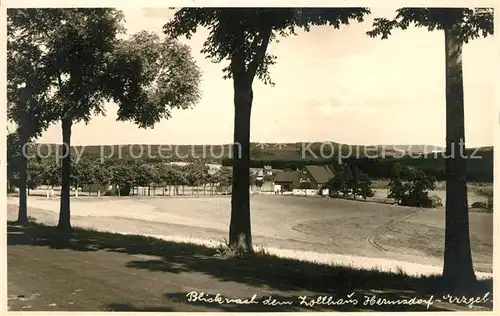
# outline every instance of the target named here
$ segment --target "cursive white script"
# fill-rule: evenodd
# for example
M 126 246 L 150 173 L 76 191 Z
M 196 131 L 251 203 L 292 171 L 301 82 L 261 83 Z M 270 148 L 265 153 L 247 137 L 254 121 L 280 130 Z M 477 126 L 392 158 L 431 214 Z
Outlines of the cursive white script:
M 364 300 L 363 305 L 367 306 L 368 305 L 372 306 L 375 305 L 381 306 L 386 305 L 426 305 L 427 309 L 434 303 L 434 296 L 432 296 L 427 300 L 420 298 L 413 297 L 408 299 L 398 299 L 392 300 L 384 298 L 377 297 L 375 294 L 371 296 L 364 296 Z
M 354 292 L 347 295 L 347 298 L 335 298 L 331 296 L 321 296 L 314 298 L 310 298 L 307 296 L 299 296 L 299 304 L 304 306 L 311 307 L 318 305 L 324 305 L 328 306 L 335 305 L 344 305 L 348 304 L 357 305 L 359 301 L 354 297 Z
M 206 294 L 203 292 L 190 291 L 192 292 L 187 293 L 186 296 L 189 302 L 202 302 L 206 303 L 227 304 L 236 304 L 243 305 L 256 304 L 260 304 L 256 299 L 257 295 L 255 294 L 249 299 L 238 299 L 223 297 L 218 292 L 215 296 Z
M 447 301 L 452 304 L 462 304 L 466 305 L 470 308 L 471 308 L 476 304 L 486 303 L 492 300 L 489 298 L 490 294 L 488 291 L 483 297 L 467 297 L 463 296 L 461 297 L 453 296 L 449 294 L 447 294 L 443 296 L 443 300 Z

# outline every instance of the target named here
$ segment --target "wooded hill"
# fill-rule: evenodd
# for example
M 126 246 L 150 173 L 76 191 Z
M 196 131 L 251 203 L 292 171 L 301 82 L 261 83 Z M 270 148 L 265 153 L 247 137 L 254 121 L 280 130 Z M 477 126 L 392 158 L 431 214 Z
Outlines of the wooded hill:
M 373 178 L 388 178 L 391 167 L 396 161 L 402 164 L 415 167 L 435 177 L 439 180 L 444 180 L 444 173 L 445 165 L 443 155 L 444 149 L 439 147 L 427 145 L 383 145 L 371 146 L 349 145 L 332 142 L 317 142 L 313 143 L 251 143 L 251 167 L 258 168 L 269 165 L 276 169 L 296 169 L 306 165 L 325 165 L 339 162 L 339 153 L 342 153 L 342 161 L 358 166 L 361 170 Z M 126 144 L 124 145 L 107 145 L 71 146 L 75 152 L 82 153 L 82 157 L 92 159 L 114 160 L 119 159 L 127 160 L 136 159 L 154 162 L 161 161 L 178 161 L 187 162 L 202 161 L 208 163 L 221 163 L 226 166 L 232 165 L 233 149 L 230 144 L 216 145 L 166 145 Z M 467 177 L 469 181 L 488 182 L 493 182 L 493 147 L 468 148 L 464 154 L 469 157 L 467 165 Z M 30 154 L 46 156 L 52 153 L 61 152 L 62 148 L 60 144 L 35 144 L 30 149 Z

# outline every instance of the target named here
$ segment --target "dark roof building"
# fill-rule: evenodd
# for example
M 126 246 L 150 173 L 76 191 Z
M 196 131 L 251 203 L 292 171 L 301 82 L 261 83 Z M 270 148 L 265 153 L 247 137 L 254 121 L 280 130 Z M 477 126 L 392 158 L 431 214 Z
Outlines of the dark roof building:
M 276 174 L 274 181 L 277 184 L 294 183 L 298 183 L 300 179 L 300 172 L 296 171 L 281 171 Z
M 280 185 L 282 190 L 286 191 L 290 191 L 300 186 L 300 172 L 298 171 L 281 171 L 276 174 L 276 175 L 274 179 L 274 184 L 279 185 Z
M 309 179 L 314 186 L 317 187 L 323 185 L 327 183 L 332 179 L 334 178 L 334 173 L 326 166 L 321 166 L 309 165 L 311 166 L 306 166 L 304 167 L 304 171 L 309 175 Z
M 323 185 L 327 183 L 333 178 L 334 178 L 334 174 L 331 169 L 325 166 L 319 166 L 311 165 L 309 166 L 305 166 L 302 170 L 298 171 L 281 171 L 276 174 L 274 181 L 275 185 L 280 185 L 284 191 L 292 190 L 297 188 L 306 189 L 320 189 Z

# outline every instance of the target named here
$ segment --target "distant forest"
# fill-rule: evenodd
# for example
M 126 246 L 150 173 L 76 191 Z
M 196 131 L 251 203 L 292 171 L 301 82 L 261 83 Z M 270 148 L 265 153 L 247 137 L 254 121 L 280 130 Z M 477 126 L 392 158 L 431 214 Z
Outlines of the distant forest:
M 421 145 L 379 146 L 358 146 L 330 143 L 326 146 L 320 142 L 306 145 L 302 143 L 268 144 L 251 143 L 251 168 L 260 168 L 268 164 L 274 169 L 298 169 L 305 165 L 327 165 L 336 164 L 340 160 L 360 169 L 374 179 L 384 179 L 389 178 L 392 165 L 396 162 L 406 165 L 415 167 L 433 176 L 438 180 L 445 180 L 445 162 L 442 154 L 434 151 L 442 150 L 442 148 Z M 216 163 L 231 167 L 233 154 L 232 145 L 151 145 L 131 144 L 129 145 L 118 145 L 72 146 L 72 150 L 82 154 L 83 158 L 96 160 L 100 159 L 109 160 L 121 159 L 126 160 L 142 160 L 154 162 L 164 161 L 169 163 L 174 161 Z M 473 158 L 467 159 L 467 181 L 486 182 L 493 182 L 493 147 L 467 148 L 465 155 L 469 158 L 473 153 Z M 35 144 L 30 150 L 31 154 L 45 156 L 63 151 L 60 144 Z M 413 157 L 403 153 L 412 151 Z M 422 157 L 416 158 L 416 153 L 420 153 Z M 342 158 L 338 157 L 342 152 Z

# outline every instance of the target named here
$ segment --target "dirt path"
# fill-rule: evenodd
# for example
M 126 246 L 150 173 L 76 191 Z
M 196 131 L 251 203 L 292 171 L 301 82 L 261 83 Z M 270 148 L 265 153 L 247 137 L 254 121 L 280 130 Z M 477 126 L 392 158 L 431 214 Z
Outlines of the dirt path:
M 366 239 L 374 246 L 374 247 L 382 251 L 386 252 L 390 251 L 389 250 L 385 248 L 376 241 L 376 238 L 383 234 L 384 234 L 393 227 L 399 223 L 412 217 L 423 212 L 425 210 L 421 209 L 418 209 L 413 213 L 406 215 L 404 215 L 388 222 L 375 229 L 372 236 Z

